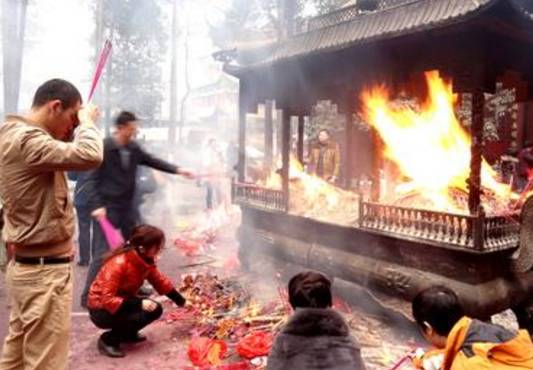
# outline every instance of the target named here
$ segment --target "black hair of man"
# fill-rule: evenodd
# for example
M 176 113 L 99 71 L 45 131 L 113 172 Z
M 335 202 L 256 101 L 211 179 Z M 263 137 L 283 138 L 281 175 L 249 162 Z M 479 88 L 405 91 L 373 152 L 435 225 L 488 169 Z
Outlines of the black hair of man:
M 412 313 L 418 325 L 424 328 L 429 324 L 434 329 L 436 333 L 442 336 L 447 337 L 456 323 L 464 316 L 464 311 L 457 295 L 450 289 L 444 286 L 434 286 L 420 292 L 414 299 L 412 305 Z
M 306 271 L 298 274 L 291 278 L 288 285 L 289 302 L 293 308 L 327 308 L 332 306 L 331 282 L 327 277 L 320 273 L 312 271 Z
M 127 111 L 121 111 L 117 116 L 115 120 L 115 125 L 118 126 L 122 126 L 127 124 L 131 122 L 137 121 L 137 118 L 134 113 Z
M 329 130 L 324 128 L 325 129 L 320 129 L 318 133 L 320 135 L 322 133 L 326 133 L 329 137 L 330 135 L 331 137 L 330 132 Z
M 53 100 L 60 100 L 62 104 L 63 109 L 67 109 L 73 107 L 78 103 L 82 104 L 82 98 L 78 89 L 71 83 L 65 80 L 59 79 L 51 79 L 39 86 L 33 98 L 32 108 L 38 108 Z

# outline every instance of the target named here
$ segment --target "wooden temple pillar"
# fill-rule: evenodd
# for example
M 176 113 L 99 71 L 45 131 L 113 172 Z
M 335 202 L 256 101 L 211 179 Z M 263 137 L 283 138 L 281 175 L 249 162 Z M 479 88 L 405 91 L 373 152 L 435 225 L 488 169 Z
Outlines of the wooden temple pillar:
M 266 100 L 265 105 L 265 126 L 264 141 L 265 159 L 264 163 L 266 171 L 271 171 L 273 167 L 273 142 L 274 138 L 273 131 L 273 100 Z
M 483 149 L 484 108 L 485 102 L 484 93 L 482 87 L 480 86 L 474 88 L 472 92 L 472 113 L 471 136 L 471 150 L 470 173 L 468 182 L 469 186 L 469 191 L 468 204 L 470 215 L 478 215 L 483 212 L 481 208 L 481 169 Z
M 345 95 L 344 107 L 346 119 L 345 136 L 345 159 L 344 184 L 347 189 L 351 188 L 354 174 L 355 156 L 356 151 L 354 147 L 355 143 L 354 137 L 355 133 L 355 127 L 354 116 L 358 113 L 359 105 L 356 91 L 349 89 Z
M 238 165 L 237 163 L 238 181 L 243 183 L 245 179 L 245 175 L 246 143 L 246 117 L 248 110 L 249 103 L 246 94 L 244 81 L 242 79 L 239 86 L 239 120 L 238 143 Z
M 467 56 L 471 61 L 469 69 L 457 61 L 450 70 L 441 72 L 441 76 L 445 79 L 451 78 L 454 83 L 455 92 L 464 93 L 471 93 L 471 124 L 470 128 L 471 144 L 470 152 L 471 156 L 470 161 L 470 173 L 467 182 L 469 192 L 468 195 L 468 206 L 469 214 L 483 219 L 484 212 L 481 202 L 482 187 L 481 180 L 481 171 L 484 145 L 485 91 L 495 91 L 496 85 L 496 76 L 494 71 L 484 65 L 487 59 L 486 51 L 483 46 L 481 49 L 473 49 Z M 483 248 L 478 243 L 482 242 L 481 227 L 474 226 L 474 244 L 478 247 Z
M 299 117 L 298 115 L 298 121 L 297 152 L 297 157 L 299 162 L 303 164 L 304 162 L 304 137 L 305 121 L 305 117 L 304 115 L 300 115 Z
M 282 190 L 284 197 L 285 211 L 289 211 L 289 185 L 290 167 L 291 135 L 291 115 L 289 110 L 286 106 L 282 110 L 282 139 L 281 137 L 282 145 L 281 151 L 282 155 L 282 167 L 281 171 L 282 183 Z

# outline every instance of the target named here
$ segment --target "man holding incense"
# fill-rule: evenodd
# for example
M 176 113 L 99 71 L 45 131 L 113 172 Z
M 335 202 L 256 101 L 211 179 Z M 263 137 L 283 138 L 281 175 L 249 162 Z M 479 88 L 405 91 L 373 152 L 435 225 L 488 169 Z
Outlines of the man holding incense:
M 147 166 L 168 173 L 181 175 L 190 178 L 194 177 L 191 173 L 165 161 L 157 158 L 146 152 L 135 140 L 138 127 L 138 119 L 132 112 L 122 111 L 115 120 L 115 129 L 114 136 L 104 139 L 104 159 L 102 165 L 88 177 L 90 193 L 89 197 L 94 218 L 107 217 L 110 222 L 121 231 L 124 238 L 128 239 L 135 224 L 136 214 L 134 198 L 136 188 L 137 166 Z M 102 258 L 110 250 L 102 230 L 98 224 L 94 231 L 94 256 L 90 265 L 84 290 L 81 297 L 81 305 L 87 308 L 87 298 L 90 287 L 99 271 L 102 264 Z
M 93 106 L 81 108 L 82 98 L 76 87 L 64 80 L 54 79 L 46 82 L 37 89 L 30 112 L 24 116 L 7 116 L 6 122 L 0 127 L 0 197 L 3 201 L 5 226 L 3 230 L 3 238 L 14 252 L 14 263 L 7 278 L 11 296 L 11 309 L 8 334 L 5 339 L 0 366 L 1 370 L 22 369 L 28 370 L 43 369 L 66 370 L 68 366 L 69 337 L 72 295 L 72 261 L 75 218 L 64 171 L 94 169 L 101 163 L 103 154 L 102 140 L 94 123 L 98 116 L 98 110 Z M 79 127 L 72 143 L 63 141 L 70 138 L 74 129 L 79 123 Z

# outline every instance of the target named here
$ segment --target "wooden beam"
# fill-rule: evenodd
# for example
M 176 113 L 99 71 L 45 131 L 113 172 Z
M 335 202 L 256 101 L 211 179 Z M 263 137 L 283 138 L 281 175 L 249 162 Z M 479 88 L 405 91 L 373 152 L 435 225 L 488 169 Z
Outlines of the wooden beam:
M 301 115 L 298 118 L 298 135 L 297 150 L 297 154 L 299 162 L 303 164 L 304 162 L 304 138 L 305 120 L 305 116 Z
M 246 116 L 248 108 L 246 97 L 245 85 L 242 79 L 239 86 L 239 125 L 238 142 L 239 148 L 237 169 L 238 173 L 238 178 L 239 182 L 244 182 L 245 178 L 245 172 L 246 132 Z
M 483 137 L 484 109 L 485 100 L 483 91 L 481 87 L 477 87 L 472 93 L 472 114 L 471 137 L 472 137 L 471 150 L 470 175 L 469 180 L 469 195 L 468 202 L 469 210 L 471 215 L 478 215 L 481 211 L 481 202 L 480 198 L 481 194 L 481 167 L 482 159 Z
M 290 113 L 288 109 L 284 108 L 282 111 L 282 190 L 285 197 L 285 208 L 287 212 L 289 208 L 289 183 L 290 161 L 290 150 L 291 130 Z
M 265 143 L 264 141 L 265 155 L 265 168 L 268 172 L 272 169 L 273 161 L 273 138 L 274 140 L 273 131 L 273 100 L 266 100 L 265 105 L 265 130 L 264 137 Z
M 344 178 L 345 187 L 350 188 L 352 184 L 355 157 L 354 156 L 355 151 L 354 128 L 354 116 L 357 112 L 358 106 L 358 101 L 356 93 L 352 90 L 348 90 L 345 99 L 346 112 L 345 143 L 344 174 L 345 180 Z

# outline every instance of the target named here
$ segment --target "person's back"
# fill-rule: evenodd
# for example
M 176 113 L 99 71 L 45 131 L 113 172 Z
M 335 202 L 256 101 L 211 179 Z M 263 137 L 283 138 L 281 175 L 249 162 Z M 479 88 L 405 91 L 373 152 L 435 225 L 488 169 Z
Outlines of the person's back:
M 360 370 L 365 369 L 361 356 L 359 345 L 350 334 L 348 326 L 340 314 L 331 308 L 332 300 L 329 280 L 321 274 L 314 272 L 305 272 L 294 276 L 289 283 L 289 300 L 295 312 L 276 339 L 268 359 L 267 370 L 282 370 L 286 369 L 297 370 Z
M 529 335 L 525 330 L 520 330 L 516 333 L 506 328 L 472 319 L 464 316 L 463 309 L 456 294 L 448 288 L 441 286 L 436 286 L 425 290 L 418 294 L 413 301 L 413 316 L 423 332 L 424 336 L 437 350 L 417 360 L 418 367 L 425 370 L 435 369 L 435 363 L 428 357 L 440 354 L 442 364 L 438 365 L 439 370 L 518 370 L 533 369 L 533 344 Z
M 533 345 L 528 333 L 522 330 L 517 333 L 499 326 L 471 319 L 464 316 L 454 327 L 448 337 L 446 346 L 443 369 L 460 370 L 504 370 L 533 369 Z
M 350 335 L 348 326 L 340 314 L 332 309 L 324 308 L 299 308 L 294 314 L 278 336 L 268 363 L 268 370 L 280 370 L 284 369 L 299 370 L 325 369 L 348 370 L 354 370 L 363 369 L 359 346 Z

